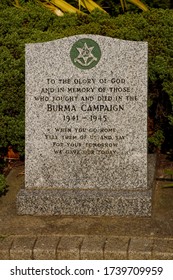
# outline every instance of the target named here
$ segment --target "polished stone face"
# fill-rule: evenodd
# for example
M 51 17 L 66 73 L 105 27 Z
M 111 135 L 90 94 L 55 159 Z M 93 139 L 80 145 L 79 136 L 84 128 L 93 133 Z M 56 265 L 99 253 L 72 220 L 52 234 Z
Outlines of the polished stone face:
M 81 35 L 50 42 L 38 44 L 30 44 L 26 46 L 26 187 L 45 187 L 123 189 L 138 189 L 147 186 L 147 47 L 146 43 L 125 41 L 105 37 L 89 35 Z
M 50 42 L 26 45 L 26 176 L 25 189 L 48 190 L 72 190 L 105 191 L 108 195 L 110 191 L 146 191 L 148 187 L 147 180 L 147 43 L 141 42 L 126 41 L 95 35 L 78 35 Z M 100 192 L 103 200 L 106 195 Z

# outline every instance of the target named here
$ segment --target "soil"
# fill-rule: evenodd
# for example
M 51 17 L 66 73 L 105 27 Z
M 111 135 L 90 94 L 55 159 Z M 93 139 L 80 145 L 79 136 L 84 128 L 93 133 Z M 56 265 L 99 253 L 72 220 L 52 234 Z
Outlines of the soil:
M 153 188 L 153 208 L 151 217 L 122 217 L 116 216 L 112 217 L 66 216 L 31 216 L 27 215 L 19 216 L 16 212 L 16 196 L 22 184 L 24 184 L 24 163 L 20 162 L 14 165 L 7 176 L 8 190 L 6 194 L 0 197 L 0 236 L 19 235 L 79 235 L 77 236 L 86 235 L 95 235 L 118 236 L 124 236 L 169 237 L 173 237 L 173 187 L 165 187 L 168 183 L 173 182 L 169 176 L 164 174 L 165 169 L 173 170 L 173 161 L 171 161 L 164 155 L 157 155 L 157 165 L 155 186 Z

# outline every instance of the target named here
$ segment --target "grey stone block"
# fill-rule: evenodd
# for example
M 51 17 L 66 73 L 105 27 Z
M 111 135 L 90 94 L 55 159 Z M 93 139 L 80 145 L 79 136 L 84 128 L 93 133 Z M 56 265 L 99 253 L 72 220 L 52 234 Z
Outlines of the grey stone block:
M 62 188 L 105 188 L 117 190 L 122 189 L 134 189 L 147 188 L 147 42 L 126 41 L 97 35 L 78 35 L 51 42 L 26 45 L 26 168 L 26 180 L 25 184 L 27 188 L 53 187 Z M 89 69 L 80 69 L 73 64 L 70 57 L 72 48 L 78 41 L 83 49 L 81 55 L 90 53 L 99 47 L 101 51 L 101 57 L 96 67 Z M 80 52 L 80 47 L 76 47 L 76 52 Z M 94 114 L 98 119 L 91 118 Z M 74 115 L 79 117 L 73 120 Z M 89 44 L 94 45 L 89 48 Z
M 148 54 L 146 42 L 127 41 L 96 35 L 78 35 L 50 42 L 26 45 L 26 58 L 25 62 L 26 74 L 26 118 L 25 189 L 20 191 L 17 201 L 18 214 L 45 215 L 131 215 L 146 216 L 151 214 L 151 188 L 147 176 L 147 58 Z
M 148 155 L 148 190 L 130 191 L 126 191 L 100 190 L 99 192 L 96 190 L 87 190 L 75 189 L 71 190 L 63 189 L 54 189 L 46 188 L 38 190 L 34 189 L 22 189 L 18 195 L 17 202 L 18 214 L 45 215 L 80 215 L 111 216 L 115 215 L 128 216 L 151 216 L 151 207 L 152 191 L 151 187 L 153 183 L 155 170 L 155 164 L 156 160 L 155 155 Z

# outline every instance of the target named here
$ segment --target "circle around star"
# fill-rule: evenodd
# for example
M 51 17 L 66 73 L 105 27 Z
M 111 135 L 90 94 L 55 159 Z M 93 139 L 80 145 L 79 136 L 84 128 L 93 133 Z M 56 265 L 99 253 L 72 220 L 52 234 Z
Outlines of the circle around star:
M 94 40 L 87 38 L 83 38 L 74 43 L 70 51 L 70 54 L 71 60 L 75 66 L 81 69 L 90 69 L 96 66 L 99 61 L 101 57 L 101 51 L 99 46 Z

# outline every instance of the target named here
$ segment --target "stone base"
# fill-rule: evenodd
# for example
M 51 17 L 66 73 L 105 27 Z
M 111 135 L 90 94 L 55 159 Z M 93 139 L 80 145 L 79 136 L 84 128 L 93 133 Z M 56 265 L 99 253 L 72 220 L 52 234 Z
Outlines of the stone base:
M 18 214 L 43 215 L 84 215 L 103 216 L 105 215 L 110 216 L 117 215 L 126 216 L 130 215 L 139 216 L 146 216 L 151 215 L 151 191 L 139 192 L 119 192 L 100 190 L 102 191 L 90 190 L 55 190 L 46 189 L 42 190 L 30 190 L 32 191 L 25 190 L 21 190 L 18 196 L 17 202 Z
M 118 190 L 120 191 L 97 189 L 92 190 L 90 189 L 54 189 L 46 188 L 38 190 L 34 188 L 26 189 L 21 189 L 17 198 L 17 208 L 18 214 L 23 215 L 27 214 L 32 215 L 77 215 L 110 216 L 118 215 L 123 216 L 151 216 L 152 194 L 152 188 L 154 180 L 155 166 L 155 155 L 150 155 L 148 158 L 148 189 L 125 191 Z

